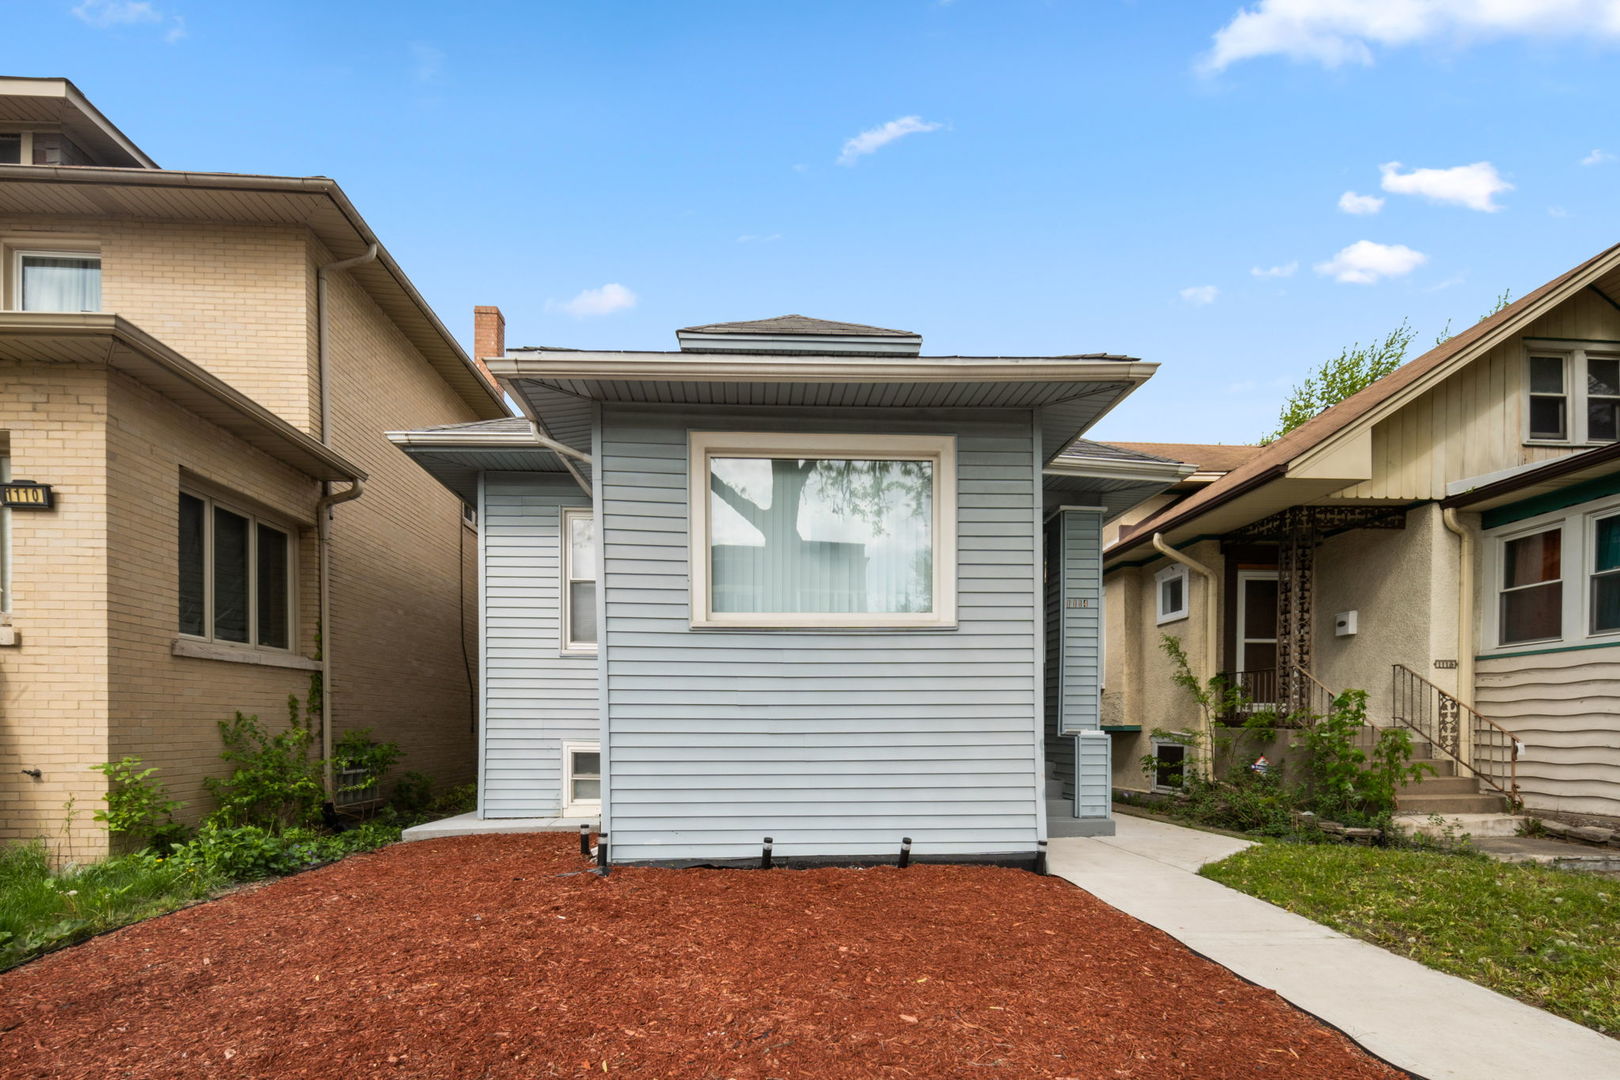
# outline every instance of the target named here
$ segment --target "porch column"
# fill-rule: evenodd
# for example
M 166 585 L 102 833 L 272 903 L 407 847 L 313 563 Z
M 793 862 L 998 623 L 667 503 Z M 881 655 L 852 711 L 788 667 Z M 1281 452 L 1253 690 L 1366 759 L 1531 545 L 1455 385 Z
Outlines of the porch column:
M 1304 681 L 1296 672 L 1311 670 L 1313 638 L 1313 588 L 1314 552 L 1317 540 L 1314 524 L 1306 507 L 1292 507 L 1282 515 L 1284 528 L 1279 546 L 1278 567 L 1278 677 L 1279 701 L 1284 711 L 1289 712 L 1306 707 L 1308 695 Z

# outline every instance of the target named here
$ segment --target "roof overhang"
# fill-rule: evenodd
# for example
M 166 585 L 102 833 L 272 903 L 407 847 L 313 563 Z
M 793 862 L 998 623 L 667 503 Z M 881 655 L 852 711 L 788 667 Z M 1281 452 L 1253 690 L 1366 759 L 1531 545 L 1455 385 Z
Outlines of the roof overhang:
M 528 432 L 477 432 L 433 430 L 386 432 L 385 437 L 442 484 L 470 505 L 477 505 L 478 476 L 483 472 L 517 472 L 552 473 L 572 483 L 577 479 L 569 467 L 569 461 L 588 463 L 588 457 L 571 448 L 542 436 L 532 426 Z
M 144 383 L 197 416 L 215 424 L 246 443 L 318 480 L 345 481 L 365 480 L 365 471 L 150 335 L 117 315 L 97 313 L 0 312 L 0 360 L 37 363 L 102 364 Z
M 157 169 L 157 164 L 92 105 L 71 81 L 61 78 L 0 77 L 0 116 L 25 128 L 40 127 L 60 128 L 74 142 L 100 159 L 126 167 Z
M 1071 451 L 1043 467 L 1043 486 L 1048 511 L 1062 504 L 1083 504 L 1104 508 L 1106 518 L 1111 518 L 1166 490 L 1191 472 L 1195 466 L 1179 462 L 1103 457 L 1080 457 Z
M 837 355 L 605 352 L 543 350 L 488 359 L 491 372 L 543 419 L 559 397 L 602 403 L 660 406 L 746 406 L 812 408 L 954 408 L 1035 410 L 1042 420 L 1043 461 L 1049 461 L 1151 375 L 1158 365 L 1121 357 L 891 357 L 856 359 Z
M 921 346 L 921 337 L 840 334 L 832 335 L 800 334 L 788 335 L 764 333 L 707 333 L 683 330 L 676 333 L 684 351 L 699 353 L 763 353 L 798 355 L 828 355 L 847 354 L 877 356 L 917 356 Z
M 338 260 L 364 254 L 372 243 L 379 243 L 378 258 L 347 271 L 454 391 L 483 419 L 509 415 L 500 392 L 474 364 L 380 242 L 335 181 L 322 177 L 298 178 L 75 166 L 0 165 L 0 214 L 14 218 L 42 217 L 306 226 Z
M 1448 497 L 1441 502 L 1442 508 L 1485 511 L 1554 493 L 1620 473 L 1620 443 L 1551 460 L 1518 467 L 1448 485 Z

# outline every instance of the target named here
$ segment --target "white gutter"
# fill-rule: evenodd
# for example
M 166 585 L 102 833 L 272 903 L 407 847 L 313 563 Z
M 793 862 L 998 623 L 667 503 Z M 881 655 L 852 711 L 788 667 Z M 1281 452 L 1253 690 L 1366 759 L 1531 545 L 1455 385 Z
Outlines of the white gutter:
M 1164 556 L 1198 574 L 1206 580 L 1205 613 L 1204 673 L 1200 680 L 1205 688 L 1218 673 L 1218 624 L 1216 603 L 1218 592 L 1217 574 L 1211 569 L 1166 545 L 1161 532 L 1155 532 L 1151 540 L 1152 546 Z M 1199 733 L 1204 739 L 1204 751 L 1198 757 L 1199 769 L 1206 781 L 1214 777 L 1213 752 L 1213 725 L 1209 710 L 1201 707 L 1199 711 L 1201 729 Z
M 934 357 L 874 358 L 854 362 L 824 357 L 775 354 L 579 352 L 548 351 L 537 356 L 490 357 L 484 361 L 497 378 L 649 380 L 667 379 L 682 382 L 746 381 L 757 382 L 961 382 L 984 381 L 1043 382 L 1145 382 L 1157 368 L 1156 362 L 1083 360 L 1043 357 Z
M 502 432 L 480 433 L 431 432 L 399 431 L 385 433 L 385 437 L 395 444 L 403 447 L 442 448 L 463 448 L 477 450 L 512 448 L 535 448 L 544 449 L 589 464 L 593 463 L 590 455 L 535 431 L 527 433 L 510 433 Z

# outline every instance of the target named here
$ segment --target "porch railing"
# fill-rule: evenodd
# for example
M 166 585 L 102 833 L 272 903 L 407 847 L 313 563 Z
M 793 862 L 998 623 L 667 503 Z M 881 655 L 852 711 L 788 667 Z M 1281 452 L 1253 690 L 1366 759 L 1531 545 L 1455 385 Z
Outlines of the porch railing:
M 1222 719 L 1228 722 L 1240 723 L 1255 711 L 1262 709 L 1274 709 L 1283 720 L 1305 713 L 1312 717 L 1326 716 L 1335 697 L 1334 693 L 1303 669 L 1295 667 L 1292 679 L 1284 680 L 1278 669 L 1264 669 L 1224 672 L 1222 676 L 1229 686 L 1237 690 L 1246 704 Z
M 1518 801 L 1517 762 L 1520 745 L 1510 732 L 1403 665 L 1393 666 L 1392 715 L 1395 723 L 1412 731 L 1431 744 L 1436 754 L 1443 754 L 1473 775 L 1514 802 Z

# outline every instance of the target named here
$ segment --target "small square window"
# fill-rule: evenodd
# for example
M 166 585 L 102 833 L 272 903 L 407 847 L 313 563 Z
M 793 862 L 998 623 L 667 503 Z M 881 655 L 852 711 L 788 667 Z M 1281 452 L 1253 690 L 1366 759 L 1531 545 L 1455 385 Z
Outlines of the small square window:
M 1160 571 L 1154 576 L 1157 599 L 1157 622 L 1161 624 L 1187 618 L 1189 611 L 1188 584 L 1188 573 L 1186 567 L 1176 564 Z
M 25 311 L 73 312 L 95 312 L 101 309 L 101 261 L 98 255 L 85 252 L 23 252 L 16 253 L 16 279 L 17 309 Z
M 22 136 L 18 133 L 0 133 L 0 164 L 22 164 Z

